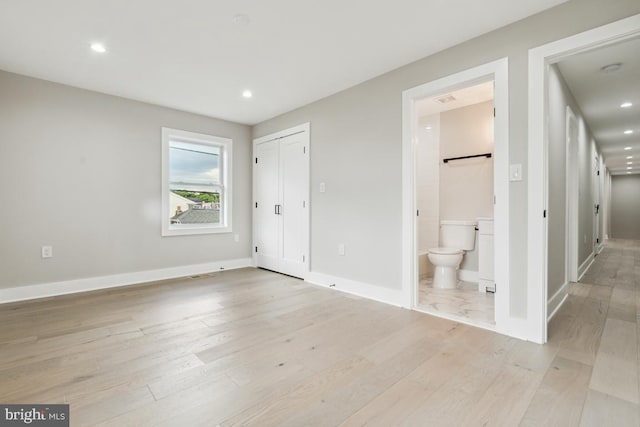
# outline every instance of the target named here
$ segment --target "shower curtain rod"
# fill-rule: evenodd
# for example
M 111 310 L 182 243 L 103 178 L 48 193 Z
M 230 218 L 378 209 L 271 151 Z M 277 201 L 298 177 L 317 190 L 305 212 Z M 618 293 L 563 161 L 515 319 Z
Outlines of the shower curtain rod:
M 486 153 L 482 154 L 472 155 L 459 157 L 447 158 L 443 159 L 443 163 L 447 163 L 450 161 L 460 160 L 465 159 L 481 157 L 491 158 L 492 157 L 492 153 Z

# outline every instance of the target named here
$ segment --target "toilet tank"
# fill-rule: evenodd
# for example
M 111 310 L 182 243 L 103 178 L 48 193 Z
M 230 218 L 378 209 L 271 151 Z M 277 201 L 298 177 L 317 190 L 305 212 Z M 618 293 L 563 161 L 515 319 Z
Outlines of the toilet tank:
M 477 222 L 475 221 L 464 221 L 442 220 L 440 223 L 440 246 L 460 249 L 469 251 L 474 249 L 475 245 L 476 228 Z

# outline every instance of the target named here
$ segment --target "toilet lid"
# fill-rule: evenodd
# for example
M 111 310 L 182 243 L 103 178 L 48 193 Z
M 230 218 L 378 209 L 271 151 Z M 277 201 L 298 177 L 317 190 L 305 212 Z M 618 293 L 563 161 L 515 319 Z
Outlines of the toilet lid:
M 431 253 L 445 255 L 449 255 L 460 254 L 464 252 L 460 249 L 454 248 L 439 247 L 437 248 L 432 248 L 428 251 Z

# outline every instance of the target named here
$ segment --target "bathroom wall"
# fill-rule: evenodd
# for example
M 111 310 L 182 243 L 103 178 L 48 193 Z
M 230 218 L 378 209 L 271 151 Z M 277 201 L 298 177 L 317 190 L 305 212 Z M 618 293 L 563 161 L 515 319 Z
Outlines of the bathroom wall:
M 418 142 L 416 149 L 416 203 L 420 213 L 417 221 L 418 225 L 418 251 L 421 252 L 438 246 L 439 218 L 439 187 L 440 131 L 440 113 L 423 117 L 419 120 L 419 124 L 416 134 Z
M 441 220 L 475 220 L 479 217 L 493 217 L 493 158 L 478 158 L 455 161 L 444 164 L 441 159 L 486 153 L 493 153 L 494 144 L 493 125 L 493 100 L 444 112 L 440 116 L 440 151 L 439 174 L 440 178 L 439 215 Z M 469 271 L 478 272 L 478 253 L 477 248 L 466 253 L 460 268 Z
M 419 214 L 417 219 L 418 253 L 423 253 L 439 245 L 439 195 L 440 123 L 440 113 L 421 117 L 416 130 L 417 145 L 415 154 L 416 170 L 416 203 Z M 433 267 L 426 256 L 420 256 L 419 261 L 419 276 L 423 277 L 432 275 Z

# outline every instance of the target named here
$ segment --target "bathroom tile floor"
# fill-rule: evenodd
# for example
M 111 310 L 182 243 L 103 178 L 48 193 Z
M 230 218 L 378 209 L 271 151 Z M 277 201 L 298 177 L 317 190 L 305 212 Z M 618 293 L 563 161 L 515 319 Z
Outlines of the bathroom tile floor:
M 475 323 L 490 327 L 495 327 L 494 316 L 494 294 L 490 293 L 479 292 L 477 288 L 477 283 L 465 282 L 460 282 L 456 289 L 434 289 L 432 285 L 432 278 L 420 280 L 419 287 L 419 307 L 424 309 L 429 312 L 441 313 L 449 317 L 455 317 L 468 320 Z

